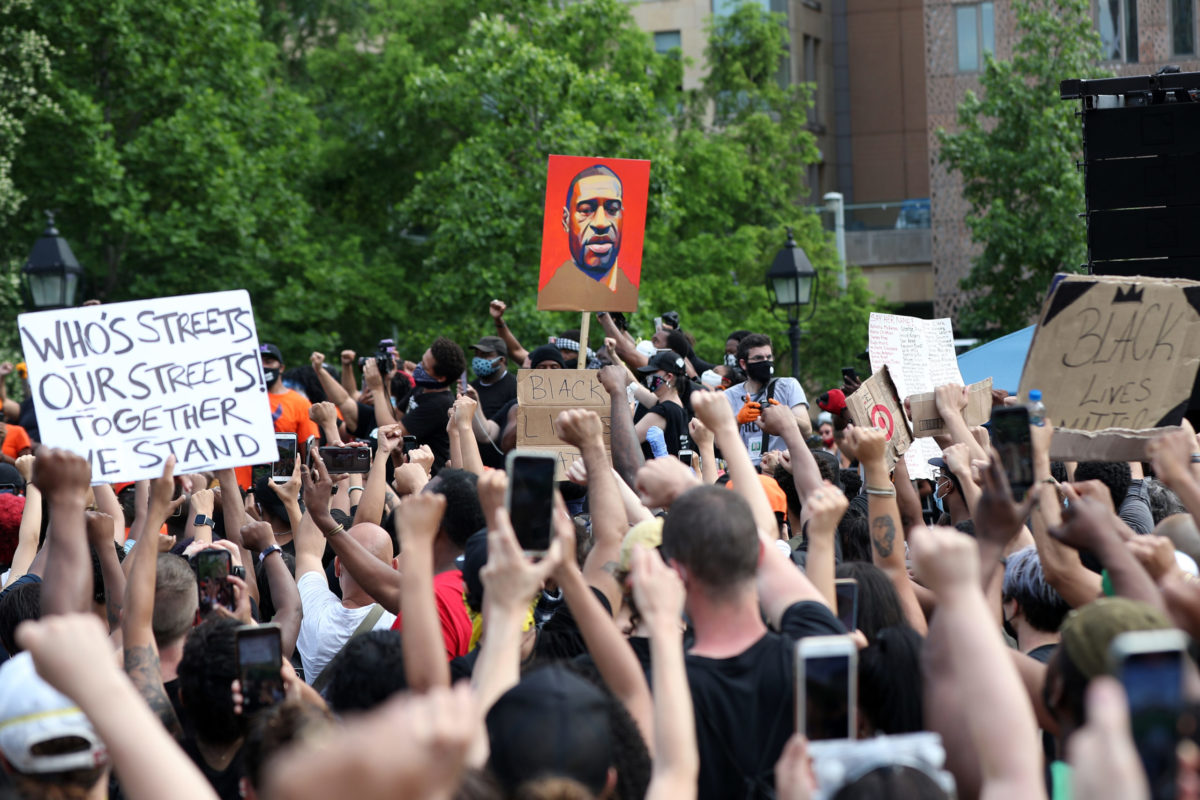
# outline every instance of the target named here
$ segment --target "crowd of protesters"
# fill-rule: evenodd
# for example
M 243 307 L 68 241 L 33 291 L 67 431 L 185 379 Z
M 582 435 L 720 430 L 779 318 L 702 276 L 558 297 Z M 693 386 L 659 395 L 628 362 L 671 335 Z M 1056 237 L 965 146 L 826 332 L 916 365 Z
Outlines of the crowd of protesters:
M 39 445 L 33 407 L 4 396 L 0 474 L 0 798 L 683 798 L 1117 798 L 1200 797 L 1194 679 L 1179 711 L 1178 758 L 1152 787 L 1134 746 L 1125 695 L 1112 674 L 1109 645 L 1122 632 L 1175 629 L 1200 635 L 1200 445 L 1189 426 L 1153 441 L 1147 463 L 1061 463 L 1050 461 L 1051 426 L 1031 426 L 1034 488 L 1016 500 L 984 429 L 966 425 L 964 387 L 938 386 L 936 405 L 946 424 L 934 480 L 911 480 L 903 458 L 890 465 L 883 431 L 851 425 L 844 399 L 858 387 L 853 376 L 821 393 L 815 409 L 797 380 L 777 375 L 770 336 L 734 330 L 718 359 L 704 361 L 676 313 L 640 342 L 617 313 L 596 315 L 606 338 L 595 353 L 573 330 L 526 350 L 504 322 L 505 303 L 492 301 L 486 334 L 468 349 L 439 337 L 422 352 L 402 353 L 386 340 L 366 359 L 349 350 L 290 368 L 279 348 L 264 343 L 260 354 L 276 431 L 297 434 L 301 453 L 286 483 L 235 469 L 176 476 L 171 458 L 159 479 L 94 487 L 86 459 Z M 523 553 L 506 508 L 505 458 L 518 441 L 517 370 L 595 369 L 612 402 L 607 416 L 576 408 L 557 415 L 555 433 L 581 455 L 557 486 L 551 548 L 536 560 Z M 814 636 L 846 636 L 858 650 L 853 738 L 810 743 L 796 727 L 797 643 Z M 282 695 L 263 704 L 239 681 L 238 636 L 265 622 L 279 627 Z M 195 563 L 213 549 L 229 555 L 231 608 L 200 592 Z M 335 474 L 311 448 L 364 443 L 373 455 L 366 474 Z M 855 579 L 859 606 L 849 631 L 839 617 L 837 582 Z M 0 386 L 25 377 L 3 364 Z M 1018 400 L 997 390 L 996 406 Z

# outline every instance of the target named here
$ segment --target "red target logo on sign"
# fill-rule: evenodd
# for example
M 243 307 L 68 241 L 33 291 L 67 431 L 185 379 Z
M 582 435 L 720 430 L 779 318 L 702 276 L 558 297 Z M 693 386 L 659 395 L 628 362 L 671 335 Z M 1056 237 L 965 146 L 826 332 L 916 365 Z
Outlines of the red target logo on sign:
M 870 418 L 872 426 L 884 430 L 888 441 L 892 438 L 894 431 L 894 424 L 891 412 L 883 404 L 877 404 L 870 410 Z

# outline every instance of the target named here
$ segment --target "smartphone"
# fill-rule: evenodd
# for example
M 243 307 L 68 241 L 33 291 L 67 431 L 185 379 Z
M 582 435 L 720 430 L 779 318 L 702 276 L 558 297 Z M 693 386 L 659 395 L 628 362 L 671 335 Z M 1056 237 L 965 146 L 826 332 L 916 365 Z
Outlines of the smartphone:
M 860 379 L 854 367 L 842 367 L 842 374 L 844 382 L 860 382 Z
M 693 466 L 693 462 L 694 452 L 689 448 L 683 448 L 678 451 L 677 456 L 680 461 L 687 467 L 692 468 Z
M 284 688 L 281 675 L 282 659 L 281 634 L 279 624 L 243 625 L 236 630 L 236 647 L 239 679 L 243 698 L 243 713 L 247 715 L 280 702 L 284 699 Z
M 992 410 L 990 423 L 993 443 L 1007 476 L 1015 500 L 1022 500 L 1034 483 L 1030 429 L 1028 408 L 1022 406 L 997 407 Z
M 195 568 L 197 576 L 199 596 L 199 611 L 202 616 L 206 616 L 219 604 L 232 612 L 235 606 L 234 586 L 227 581 L 231 568 L 231 557 L 228 551 L 216 548 L 210 548 L 197 553 L 195 559 Z
M 1180 739 L 1179 718 L 1184 709 L 1183 684 L 1186 659 L 1187 636 L 1179 630 L 1130 631 L 1117 635 L 1110 644 L 1109 655 L 1114 674 L 1120 679 L 1127 695 L 1133 738 L 1151 787 L 1150 798 L 1174 798 L 1176 775 L 1176 749 Z
M 835 579 L 835 592 L 837 607 L 837 615 L 848 633 L 854 632 L 857 628 L 858 604 L 858 587 L 857 580 L 852 578 Z
M 811 741 L 855 738 L 857 694 L 857 647 L 851 636 L 818 636 L 803 638 L 798 642 L 795 661 L 796 677 L 796 727 Z
M 329 474 L 364 474 L 370 472 L 371 460 L 371 449 L 367 447 L 343 446 L 326 446 L 320 448 L 320 456 L 324 463 Z
M 253 465 L 251 474 L 252 484 L 255 485 L 263 478 L 270 478 L 273 473 L 274 464 L 265 464 Z
M 405 435 L 403 438 L 402 451 L 405 456 L 411 451 L 419 447 L 416 436 L 410 435 Z
M 275 433 L 278 455 L 278 459 L 274 462 L 272 470 L 272 481 L 279 484 L 286 484 L 291 478 L 297 454 L 297 435 L 293 433 Z
M 508 478 L 506 505 L 517 539 L 526 554 L 537 557 L 543 555 L 549 548 L 552 538 L 553 495 L 555 490 L 554 480 L 557 457 L 552 454 L 526 450 L 513 450 L 507 455 L 506 468 Z

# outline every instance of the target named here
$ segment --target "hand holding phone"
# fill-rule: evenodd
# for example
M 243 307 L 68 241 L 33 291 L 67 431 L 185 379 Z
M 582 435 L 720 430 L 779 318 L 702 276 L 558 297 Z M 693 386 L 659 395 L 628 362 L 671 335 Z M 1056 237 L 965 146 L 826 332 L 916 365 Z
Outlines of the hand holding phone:
M 271 476 L 274 483 L 285 484 L 291 479 L 297 455 L 297 435 L 293 433 L 275 433 L 278 458 L 273 464 Z
M 281 632 L 278 624 L 242 625 L 236 632 L 236 643 L 239 680 L 244 714 L 248 715 L 282 701 L 285 695 L 281 671 L 282 663 Z
M 857 580 L 852 578 L 835 579 L 835 594 L 837 606 L 836 612 L 839 619 L 848 633 L 853 633 L 857 628 L 859 589 Z
M 527 450 L 512 450 L 505 461 L 508 476 L 506 500 L 506 506 L 519 543 L 527 555 L 540 557 L 549 549 L 552 537 L 554 478 L 557 460 L 555 455 Z
M 851 636 L 817 636 L 803 638 L 798 642 L 795 661 L 796 679 L 795 699 L 796 705 L 796 730 L 803 733 L 810 741 L 856 738 L 857 702 L 857 646 Z
M 1034 483 L 1031 434 L 1028 409 L 1023 406 L 1001 407 L 993 408 L 991 416 L 992 440 L 1009 482 L 1014 499 L 1021 502 Z
M 235 610 L 236 600 L 233 586 L 228 580 L 231 570 L 231 557 L 228 551 L 217 548 L 204 549 L 195 555 L 195 565 L 199 595 L 199 610 L 201 617 L 206 616 L 218 605 L 231 612 Z

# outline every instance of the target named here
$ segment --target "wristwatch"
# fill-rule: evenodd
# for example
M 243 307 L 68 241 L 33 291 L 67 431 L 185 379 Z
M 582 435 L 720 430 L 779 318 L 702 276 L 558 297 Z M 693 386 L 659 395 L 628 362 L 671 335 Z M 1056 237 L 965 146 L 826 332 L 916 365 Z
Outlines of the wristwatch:
M 246 571 L 244 567 L 239 565 L 236 565 L 231 567 L 230 573 L 231 575 L 240 579 L 245 580 L 246 576 Z
M 205 525 L 215 529 L 215 521 L 213 518 L 201 513 L 194 518 L 194 525 L 199 526 Z
M 266 557 L 276 552 L 282 553 L 282 548 L 278 545 L 273 544 L 261 551 L 258 557 L 259 563 L 262 564 Z

